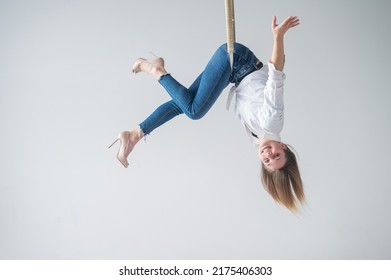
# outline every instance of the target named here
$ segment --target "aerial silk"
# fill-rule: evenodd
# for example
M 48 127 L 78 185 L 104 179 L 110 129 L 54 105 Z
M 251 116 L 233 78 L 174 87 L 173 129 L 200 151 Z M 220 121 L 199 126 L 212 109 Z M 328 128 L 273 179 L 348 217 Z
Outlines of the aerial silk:
M 226 20 L 227 40 L 227 50 L 229 54 L 231 67 L 232 67 L 233 63 L 233 55 L 235 39 L 235 25 L 234 4 L 234 0 L 225 0 L 225 6 Z

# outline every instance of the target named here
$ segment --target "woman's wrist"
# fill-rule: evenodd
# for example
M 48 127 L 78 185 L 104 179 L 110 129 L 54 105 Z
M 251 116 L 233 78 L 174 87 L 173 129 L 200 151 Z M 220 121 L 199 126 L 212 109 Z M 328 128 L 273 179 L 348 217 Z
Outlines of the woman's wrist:
M 284 37 L 284 34 L 278 33 L 274 33 L 273 36 L 274 40 L 277 41 L 283 41 Z

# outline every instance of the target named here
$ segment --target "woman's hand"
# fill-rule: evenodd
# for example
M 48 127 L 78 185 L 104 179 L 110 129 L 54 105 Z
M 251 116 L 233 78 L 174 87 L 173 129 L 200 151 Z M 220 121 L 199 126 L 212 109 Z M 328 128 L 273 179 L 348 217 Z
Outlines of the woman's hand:
M 284 66 L 285 62 L 284 45 L 284 36 L 287 31 L 292 28 L 300 24 L 298 17 L 294 16 L 291 16 L 286 19 L 280 24 L 276 24 L 276 16 L 273 16 L 272 23 L 272 31 L 274 35 L 274 44 L 272 54 L 270 61 L 274 65 L 277 70 L 283 71 Z
M 289 29 L 294 27 L 300 24 L 299 18 L 296 16 L 291 16 L 285 19 L 281 24 L 277 24 L 276 21 L 276 16 L 273 16 L 272 21 L 272 31 L 275 37 L 283 37 L 284 35 Z

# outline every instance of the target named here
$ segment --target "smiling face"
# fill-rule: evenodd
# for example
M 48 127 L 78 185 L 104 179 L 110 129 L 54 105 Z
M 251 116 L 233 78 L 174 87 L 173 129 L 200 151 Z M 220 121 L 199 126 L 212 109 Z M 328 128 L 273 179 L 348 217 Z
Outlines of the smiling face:
M 287 147 L 285 144 L 272 140 L 265 140 L 260 143 L 259 148 L 259 155 L 261 160 L 263 164 L 267 169 L 271 171 L 275 171 L 280 169 L 285 165 L 286 161 L 285 151 Z

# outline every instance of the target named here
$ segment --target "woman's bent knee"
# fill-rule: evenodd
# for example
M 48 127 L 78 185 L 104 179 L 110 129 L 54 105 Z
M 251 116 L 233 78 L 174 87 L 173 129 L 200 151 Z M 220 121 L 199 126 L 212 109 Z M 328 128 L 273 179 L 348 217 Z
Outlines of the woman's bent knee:
M 204 117 L 205 113 L 206 112 L 195 112 L 191 113 L 186 113 L 186 116 L 192 120 L 198 120 Z

